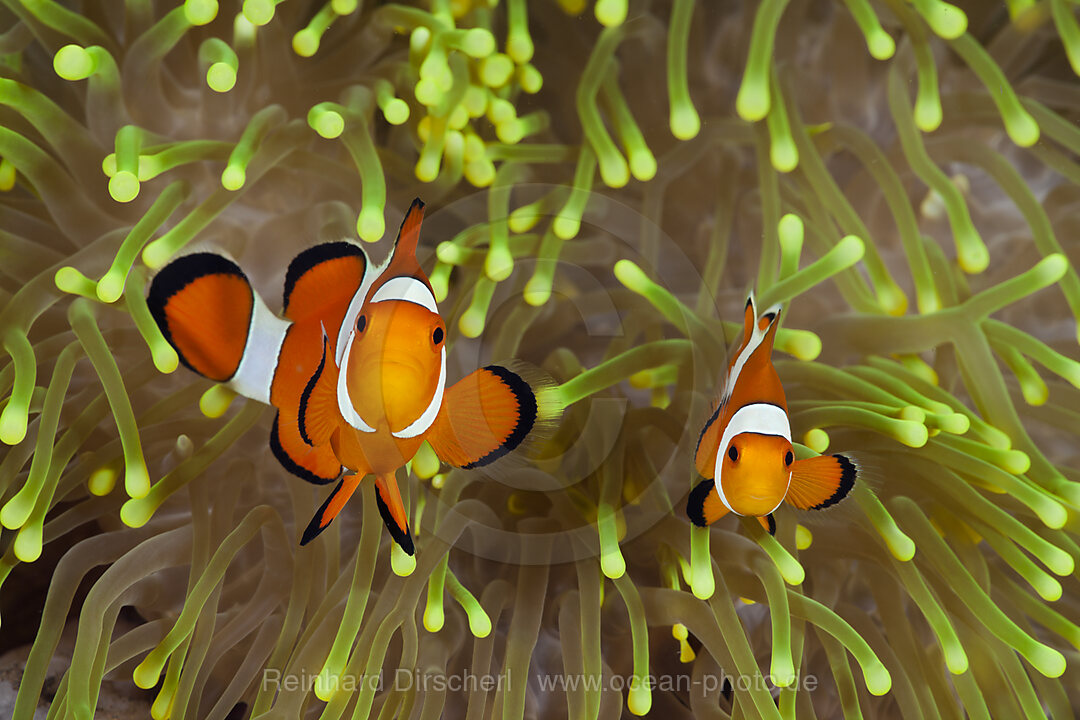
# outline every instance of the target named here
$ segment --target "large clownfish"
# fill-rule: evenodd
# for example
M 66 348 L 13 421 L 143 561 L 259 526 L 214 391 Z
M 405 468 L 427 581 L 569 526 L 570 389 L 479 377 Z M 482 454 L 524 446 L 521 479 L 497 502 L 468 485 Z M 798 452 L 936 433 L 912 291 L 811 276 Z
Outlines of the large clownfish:
M 708 526 L 729 512 L 744 516 L 754 516 L 770 534 L 776 531 L 772 514 L 784 501 L 799 509 L 821 509 L 835 504 L 845 498 L 852 489 L 859 473 L 858 465 L 848 456 L 839 454 L 795 460 L 791 442 L 791 433 L 784 390 L 770 359 L 781 306 L 771 307 L 759 316 L 752 293 L 745 306 L 743 340 L 730 361 L 719 403 L 700 433 L 695 458 L 696 470 L 705 479 L 692 490 L 688 498 L 687 515 L 697 526 Z
M 486 465 L 516 449 L 546 417 L 545 405 L 538 397 L 539 389 L 510 367 L 488 365 L 446 388 L 446 329 L 429 282 L 415 257 L 425 205 L 417 198 L 404 218 L 393 250 L 381 267 L 371 267 L 361 246 L 345 241 L 320 244 L 301 252 L 289 265 L 285 279 L 283 319 L 270 311 L 236 263 L 216 253 L 194 253 L 176 259 L 154 276 L 147 304 L 161 330 L 186 367 L 245 396 L 274 406 L 278 410 L 269 441 L 273 454 L 287 470 L 314 484 L 338 483 L 305 530 L 300 544 L 308 543 L 328 526 L 366 475 L 374 475 L 380 512 L 394 540 L 411 556 L 415 550 L 395 475 L 427 440 L 441 460 L 457 467 L 472 468 Z

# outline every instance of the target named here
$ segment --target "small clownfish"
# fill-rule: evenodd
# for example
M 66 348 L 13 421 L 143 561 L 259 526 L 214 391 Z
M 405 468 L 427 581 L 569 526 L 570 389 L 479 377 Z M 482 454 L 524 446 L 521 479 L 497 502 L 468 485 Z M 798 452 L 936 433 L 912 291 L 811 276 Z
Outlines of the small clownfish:
M 393 539 L 411 556 L 415 550 L 395 474 L 427 440 L 441 460 L 462 469 L 484 466 L 511 452 L 550 417 L 540 394 L 543 381 L 530 382 L 517 371 L 500 365 L 487 365 L 446 388 L 446 329 L 429 282 L 415 257 L 425 205 L 417 198 L 406 215 L 391 253 L 382 266 L 372 268 L 362 247 L 347 241 L 324 243 L 302 251 L 289 265 L 285 279 L 283 319 L 270 311 L 236 263 L 216 253 L 194 253 L 175 259 L 153 278 L 147 303 L 163 334 L 188 368 L 245 396 L 274 406 L 278 410 L 270 435 L 271 451 L 287 470 L 313 484 L 339 483 L 303 532 L 302 546 L 327 528 L 365 476 L 375 475 L 378 507 Z
M 849 457 L 841 454 L 794 460 L 785 394 L 771 359 L 771 355 L 780 312 L 779 304 L 758 316 L 752 293 L 745 306 L 743 339 L 730 362 L 719 403 L 699 435 L 695 458 L 696 471 L 705 479 L 692 490 L 688 498 L 687 513 L 693 523 L 702 527 L 710 525 L 729 512 L 744 516 L 755 516 L 770 535 L 775 533 L 774 511 L 784 501 L 799 509 L 822 509 L 842 501 L 852 489 L 859 473 L 859 466 Z

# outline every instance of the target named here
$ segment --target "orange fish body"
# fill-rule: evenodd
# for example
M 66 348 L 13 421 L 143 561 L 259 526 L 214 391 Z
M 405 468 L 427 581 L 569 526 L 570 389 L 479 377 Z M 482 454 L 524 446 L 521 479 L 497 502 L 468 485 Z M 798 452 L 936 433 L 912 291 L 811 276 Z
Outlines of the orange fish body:
M 272 451 L 286 469 L 313 484 L 339 483 L 303 533 L 304 545 L 326 528 L 365 476 L 375 475 L 379 509 L 393 538 L 410 555 L 414 550 L 395 472 L 409 462 L 426 439 L 444 462 L 466 468 L 483 466 L 516 449 L 544 418 L 535 388 L 515 371 L 498 365 L 484 367 L 446 388 L 446 329 L 427 278 L 415 258 L 424 205 L 416 199 L 404 219 L 392 252 L 384 265 L 372 269 L 361 246 L 345 241 L 314 246 L 297 255 L 286 273 L 283 319 L 270 311 L 234 262 L 213 253 L 197 253 L 176 259 L 154 277 L 147 300 L 155 320 L 186 366 L 249 397 L 273 405 L 278 411 L 269 439 Z
M 799 460 L 794 459 L 785 393 L 770 358 L 780 315 L 779 305 L 758 316 L 752 294 L 745 307 L 743 340 L 731 358 L 718 406 L 701 431 L 695 456 L 696 470 L 705 479 L 695 487 L 688 499 L 687 514 L 699 526 L 710 525 L 728 512 L 757 518 L 770 533 L 776 531 L 772 513 L 784 500 L 798 509 L 820 509 L 841 501 L 852 490 L 858 471 L 856 464 L 846 455 L 823 456 Z

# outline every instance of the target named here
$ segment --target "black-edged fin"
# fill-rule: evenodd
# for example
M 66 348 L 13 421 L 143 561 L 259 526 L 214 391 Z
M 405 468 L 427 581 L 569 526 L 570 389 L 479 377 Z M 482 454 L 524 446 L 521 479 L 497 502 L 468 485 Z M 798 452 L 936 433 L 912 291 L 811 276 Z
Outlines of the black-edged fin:
M 314 448 L 304 441 L 299 432 L 298 418 L 289 413 L 279 410 L 271 430 L 270 445 L 272 452 L 283 467 L 291 473 L 310 483 L 324 485 L 336 481 L 341 474 L 342 466 L 329 443 Z
M 206 252 L 185 255 L 166 265 L 152 280 L 147 300 L 151 314 L 165 338 L 177 352 L 180 360 L 185 366 L 203 376 L 219 382 L 227 381 L 236 373 L 245 351 L 256 299 L 249 281 L 237 265 L 221 255 Z
M 299 405 L 298 418 L 298 432 L 306 444 L 315 447 L 328 443 L 334 431 L 340 426 L 336 392 L 338 373 L 329 344 L 329 339 L 323 331 L 323 350 L 319 365 L 302 392 Z
M 301 546 L 305 545 L 323 532 L 340 512 L 349 498 L 358 486 L 362 479 L 362 475 L 355 474 L 344 477 L 315 514 L 305 530 L 300 542 Z
M 719 428 L 715 424 L 721 411 L 722 405 L 718 403 L 702 429 L 699 435 L 695 451 L 695 464 L 698 474 L 705 478 L 712 480 L 715 475 L 715 456 L 720 437 Z
M 687 505 L 687 515 L 694 524 L 700 527 L 706 527 L 712 524 L 729 512 L 722 502 L 715 488 L 715 482 L 711 479 L 706 479 L 697 484 L 688 496 Z
M 385 524 L 393 539 L 402 549 L 405 553 L 411 556 L 415 551 L 408 524 L 408 517 L 400 493 L 396 478 L 393 474 L 376 476 L 376 498 L 378 507 Z
M 766 516 L 759 516 L 756 518 L 759 523 L 770 535 L 775 535 L 776 531 L 776 523 L 772 513 Z
M 426 437 L 440 459 L 454 466 L 469 469 L 486 466 L 519 449 L 527 442 L 543 437 L 550 429 L 561 409 L 552 392 L 553 382 L 542 372 L 523 363 L 515 363 L 511 366 L 489 365 L 470 374 L 446 390 L 441 411 Z
M 286 275 L 283 297 L 284 316 L 295 321 L 344 311 L 363 282 L 368 266 L 368 260 L 364 251 L 360 246 L 348 241 L 339 241 L 316 245 L 301 252 L 290 263 Z
M 795 461 L 792 465 L 791 481 L 785 501 L 798 509 L 823 509 L 838 503 L 846 497 L 854 487 L 859 474 L 859 467 L 850 457 L 840 454 L 819 456 Z

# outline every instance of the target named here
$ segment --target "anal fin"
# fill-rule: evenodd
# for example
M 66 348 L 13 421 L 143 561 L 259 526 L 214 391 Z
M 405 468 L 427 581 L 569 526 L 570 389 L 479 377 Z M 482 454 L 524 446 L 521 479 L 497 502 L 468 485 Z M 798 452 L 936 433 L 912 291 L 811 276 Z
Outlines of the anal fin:
M 342 478 L 338 485 L 315 514 L 303 534 L 300 544 L 305 545 L 323 532 L 340 512 L 363 478 L 361 474 L 352 474 Z
M 759 523 L 770 535 L 775 535 L 776 531 L 776 522 L 772 513 L 771 513 L 766 516 L 759 516 L 756 518 Z
M 414 544 L 409 531 L 408 518 L 402 499 L 395 475 L 390 474 L 376 476 L 376 497 L 380 513 L 392 537 L 407 555 L 414 555 Z

